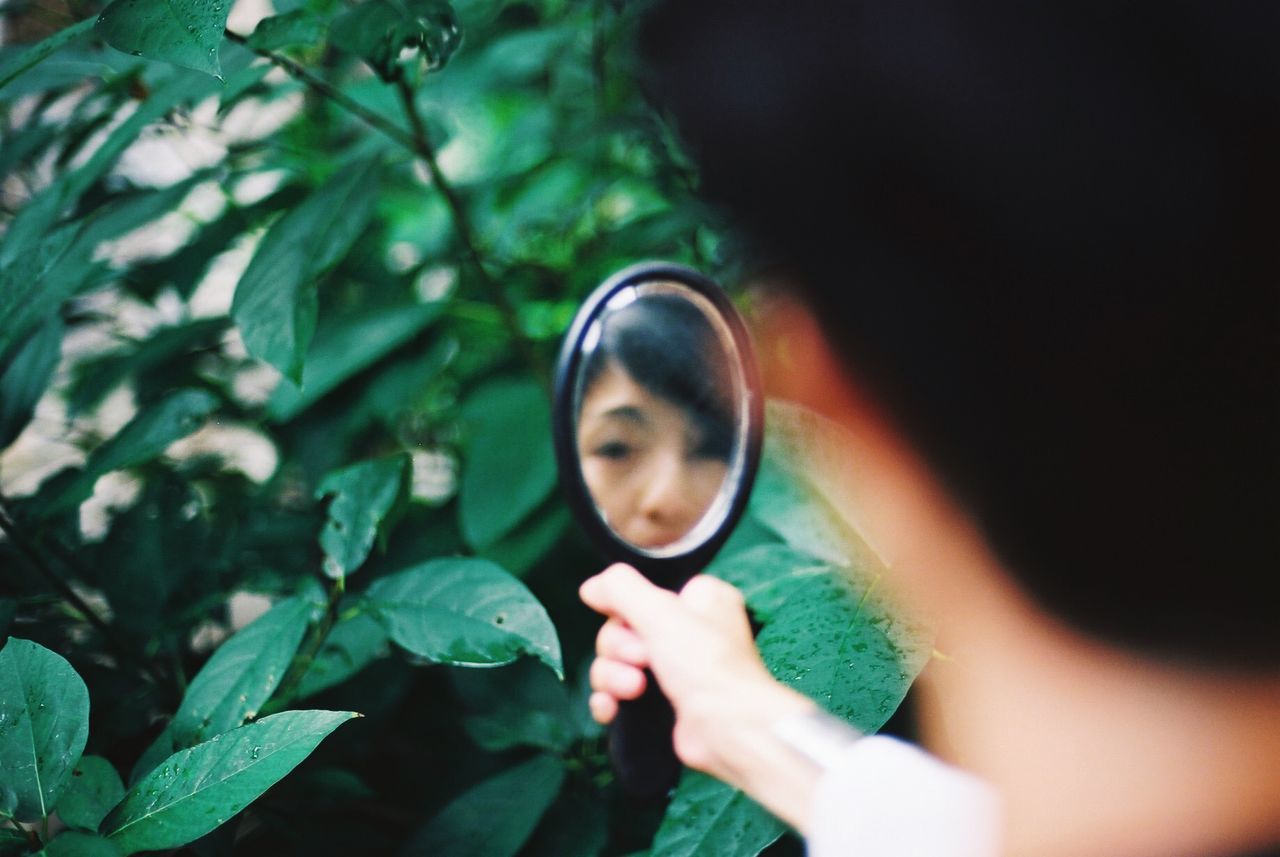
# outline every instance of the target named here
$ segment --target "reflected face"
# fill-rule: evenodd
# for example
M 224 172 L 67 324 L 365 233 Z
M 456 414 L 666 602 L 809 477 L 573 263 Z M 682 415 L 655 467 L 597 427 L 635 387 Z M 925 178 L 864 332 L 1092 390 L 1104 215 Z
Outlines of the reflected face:
M 719 451 L 721 446 L 694 422 L 678 404 L 654 394 L 636 382 L 616 361 L 610 360 L 582 397 L 577 428 L 577 441 L 583 476 L 591 495 L 607 524 L 623 539 L 640 548 L 653 549 L 672 544 L 690 531 L 711 505 L 725 481 L 728 465 Z

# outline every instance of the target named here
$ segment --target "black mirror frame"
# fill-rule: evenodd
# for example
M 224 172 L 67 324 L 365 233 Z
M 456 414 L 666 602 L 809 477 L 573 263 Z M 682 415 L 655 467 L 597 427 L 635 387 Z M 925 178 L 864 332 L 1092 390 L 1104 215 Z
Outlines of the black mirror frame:
M 764 399 L 754 352 L 745 323 L 721 287 L 691 267 L 664 261 L 651 261 L 634 264 L 609 277 L 591 293 L 577 313 L 563 341 L 555 372 L 552 419 L 554 445 L 562 491 L 572 512 L 590 538 L 606 557 L 633 565 L 654 582 L 675 591 L 707 565 L 729 537 L 747 506 L 759 465 L 763 442 Z M 575 423 L 576 382 L 583 355 L 581 347 L 591 323 L 612 297 L 623 289 L 655 281 L 671 281 L 684 285 L 706 298 L 725 320 L 740 356 L 745 384 L 747 427 L 742 467 L 737 488 L 723 519 L 709 538 L 685 552 L 666 556 L 653 556 L 625 542 L 610 529 L 599 514 L 583 478 L 577 450 Z

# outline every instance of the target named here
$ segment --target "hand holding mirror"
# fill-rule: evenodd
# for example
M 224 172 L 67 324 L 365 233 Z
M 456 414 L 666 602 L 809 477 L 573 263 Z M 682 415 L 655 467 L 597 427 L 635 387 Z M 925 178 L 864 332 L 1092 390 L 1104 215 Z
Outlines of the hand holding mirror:
M 575 517 L 609 560 L 630 563 L 656 584 L 675 591 L 703 568 L 726 541 L 745 506 L 759 461 L 764 411 L 755 363 L 745 325 L 721 288 L 691 268 L 663 262 L 649 262 L 623 269 L 600 285 L 581 307 L 564 342 L 557 369 L 553 415 L 555 447 L 563 486 Z M 671 745 L 674 714 L 651 677 L 643 697 L 621 705 L 611 733 L 611 752 L 622 783 L 635 794 L 656 796 L 673 785 L 680 768 Z

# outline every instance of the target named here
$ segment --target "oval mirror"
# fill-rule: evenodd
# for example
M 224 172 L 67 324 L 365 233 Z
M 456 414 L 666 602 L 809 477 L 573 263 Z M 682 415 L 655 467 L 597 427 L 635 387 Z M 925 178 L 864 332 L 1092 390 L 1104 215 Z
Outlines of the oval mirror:
M 726 539 L 743 510 L 758 465 L 761 438 L 762 404 L 754 358 L 743 321 L 721 288 L 695 270 L 670 263 L 651 262 L 629 267 L 605 281 L 583 304 L 564 343 L 556 379 L 555 430 L 561 477 L 576 516 L 610 558 L 629 562 L 656 581 L 673 589 L 702 568 Z

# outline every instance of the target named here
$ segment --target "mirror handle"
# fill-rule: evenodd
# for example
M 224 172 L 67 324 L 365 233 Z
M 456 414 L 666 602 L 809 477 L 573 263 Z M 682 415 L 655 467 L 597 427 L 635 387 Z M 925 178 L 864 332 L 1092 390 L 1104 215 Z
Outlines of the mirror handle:
M 681 768 L 673 747 L 674 711 L 651 672 L 646 670 L 646 689 L 638 699 L 621 702 L 610 733 L 610 754 L 621 784 L 628 793 L 637 798 L 659 798 L 676 784 Z

